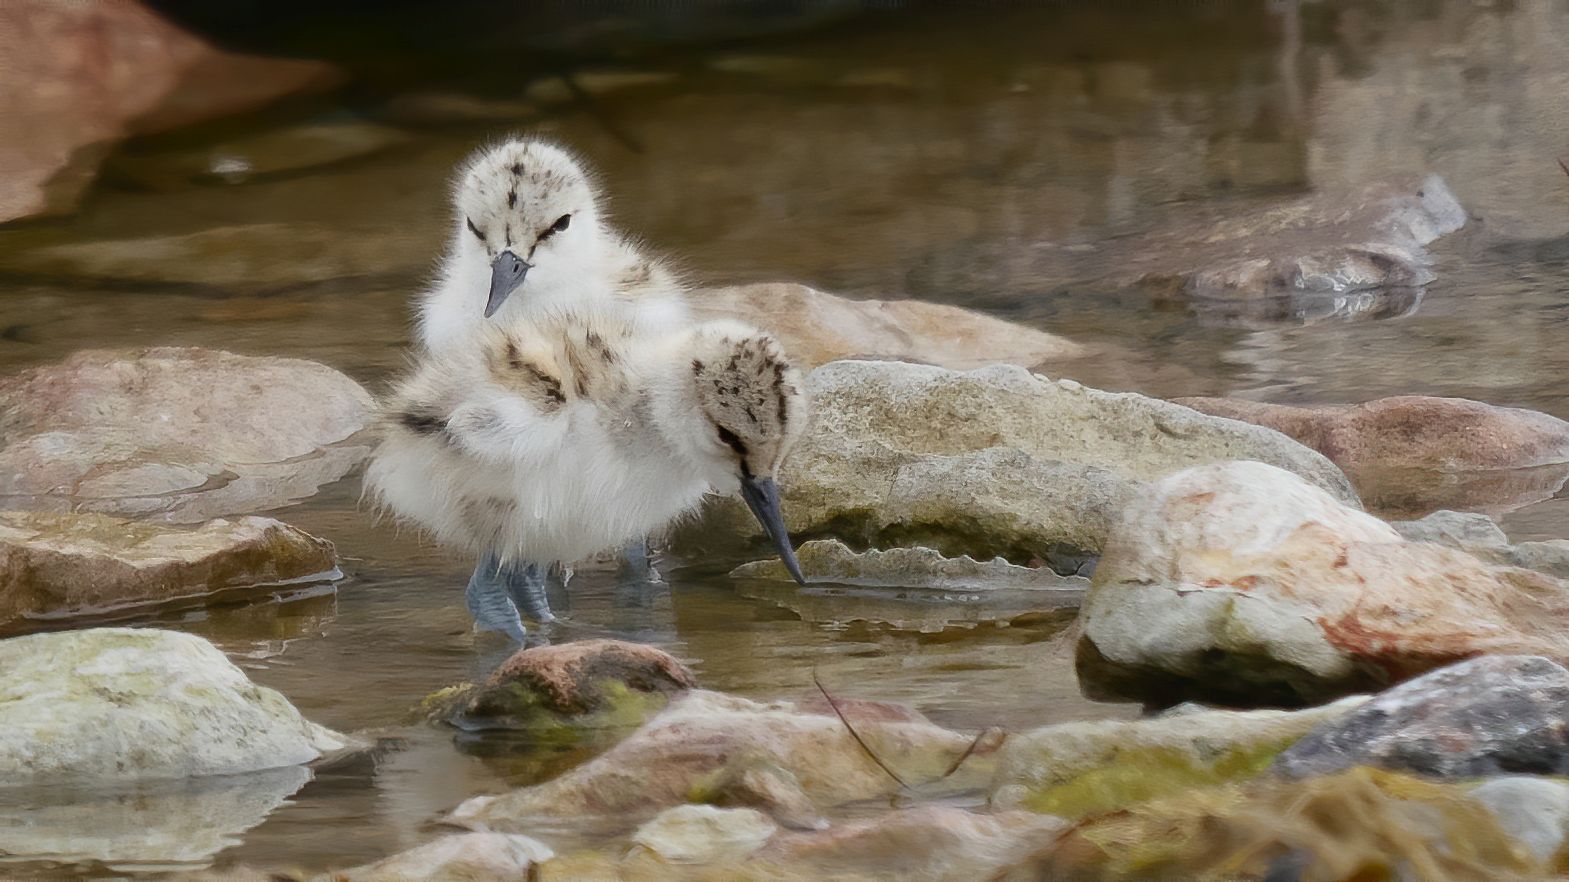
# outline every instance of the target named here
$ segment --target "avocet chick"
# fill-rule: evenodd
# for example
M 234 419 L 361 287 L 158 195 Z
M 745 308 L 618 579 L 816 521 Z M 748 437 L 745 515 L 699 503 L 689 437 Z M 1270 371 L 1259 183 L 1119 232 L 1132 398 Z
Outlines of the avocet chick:
M 800 378 L 772 336 L 737 322 L 706 322 L 666 334 L 640 333 L 636 319 L 621 312 L 576 310 L 553 312 L 528 323 L 479 325 L 472 332 L 473 347 L 427 354 L 385 403 L 386 434 L 367 473 L 367 488 L 394 513 L 430 531 L 441 542 L 481 553 L 505 566 L 541 566 L 570 561 L 638 539 L 693 510 L 707 492 L 740 493 L 764 528 L 793 576 L 802 579 L 781 514 L 776 474 L 808 419 Z M 513 597 L 509 609 L 497 611 L 497 596 L 470 583 L 469 607 L 479 622 L 494 622 L 520 642 L 525 634 L 517 606 L 543 605 L 543 598 Z
M 587 305 L 626 310 L 635 321 L 672 328 L 689 322 L 680 282 L 663 263 L 645 255 L 606 224 L 598 192 L 582 164 L 563 148 L 542 141 L 514 139 L 476 152 L 463 167 L 453 196 L 454 230 L 437 282 L 421 299 L 418 334 L 421 344 L 432 350 L 469 345 L 471 335 L 489 318 L 506 326 L 560 309 Z

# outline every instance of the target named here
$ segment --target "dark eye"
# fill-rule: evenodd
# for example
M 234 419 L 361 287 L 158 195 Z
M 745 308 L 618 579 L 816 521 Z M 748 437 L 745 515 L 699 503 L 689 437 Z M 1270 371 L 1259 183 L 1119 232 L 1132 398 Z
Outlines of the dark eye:
M 572 215 L 568 214 L 560 217 L 550 228 L 550 232 L 560 232 L 565 230 L 569 227 Z

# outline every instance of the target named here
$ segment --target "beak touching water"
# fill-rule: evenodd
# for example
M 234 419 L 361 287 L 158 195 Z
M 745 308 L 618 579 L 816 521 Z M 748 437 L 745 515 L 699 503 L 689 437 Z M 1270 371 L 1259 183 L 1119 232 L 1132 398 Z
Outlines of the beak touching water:
M 781 559 L 790 575 L 801 585 L 805 585 L 806 581 L 797 561 L 782 515 L 777 484 L 770 478 L 759 478 L 749 475 L 742 478 L 741 495 L 779 551 Z
M 500 253 L 492 264 L 492 277 L 484 316 L 489 318 L 500 308 L 510 294 L 522 284 L 531 265 L 508 249 Z

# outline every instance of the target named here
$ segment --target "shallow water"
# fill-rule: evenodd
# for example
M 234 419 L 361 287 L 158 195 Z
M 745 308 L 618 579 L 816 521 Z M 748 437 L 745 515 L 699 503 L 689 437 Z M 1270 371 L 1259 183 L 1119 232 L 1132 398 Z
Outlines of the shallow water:
M 1172 12 L 1047 9 L 889 14 L 819 34 L 661 58 L 672 80 L 601 93 L 594 106 L 540 107 L 485 121 L 411 119 L 407 92 L 358 94 L 340 106 L 300 108 L 313 119 L 389 122 L 405 137 L 376 154 L 246 180 L 151 184 L 139 168 L 180 167 L 179 156 L 302 121 L 284 111 L 125 146 L 79 215 L 0 230 L 0 368 L 47 362 L 80 347 L 181 343 L 322 360 L 374 386 L 401 364 L 409 301 L 445 240 L 448 169 L 478 141 L 524 127 L 570 141 L 600 168 L 619 220 L 708 282 L 795 279 L 850 296 L 909 296 L 966 304 L 1120 352 L 1078 369 L 1084 383 L 1164 395 L 1227 394 L 1293 403 L 1353 402 L 1396 393 L 1460 395 L 1569 416 L 1569 181 L 1554 159 L 1569 152 L 1569 2 L 1486 3 L 1434 0 L 1380 13 L 1332 4 L 1291 5 L 1171 4 Z M 368 516 L 354 475 L 280 516 L 337 544 L 346 578 L 332 588 L 298 589 L 267 600 L 139 616 L 135 621 L 201 633 L 321 724 L 382 739 L 383 750 L 322 773 L 220 855 L 220 864 L 316 869 L 361 863 L 423 840 L 431 820 L 466 797 L 540 779 L 579 759 L 407 724 L 409 708 L 430 691 L 471 676 L 491 650 L 471 636 L 460 593 L 470 565 Z M 814 671 L 837 694 L 910 702 L 946 726 L 1017 728 L 1135 711 L 1082 700 L 1049 621 L 1031 628 L 953 628 L 934 635 L 863 624 L 806 622 L 774 602 L 745 599 L 724 574 L 736 560 L 664 561 L 668 588 L 643 597 L 618 597 L 608 572 L 586 571 L 572 585 L 568 624 L 553 636 L 613 635 L 660 644 L 692 664 L 705 686 L 759 698 L 809 695 Z M 1478 221 L 1435 246 L 1437 282 L 1392 304 L 1324 303 L 1237 315 L 1213 307 L 1157 305 L 1146 292 L 1097 284 L 1101 245 L 1181 223 L 1186 215 L 1430 168 L 1442 174 Z M 180 234 L 241 224 L 273 224 L 217 251 L 181 258 L 104 263 L 108 239 Z M 1547 485 L 1539 502 L 1504 517 L 1516 538 L 1569 538 L 1569 497 Z M 353 247 L 367 254 L 350 278 L 296 272 L 315 252 Z M 16 270 L 14 256 L 65 246 L 82 261 L 74 270 Z M 264 270 L 231 285 L 203 284 L 204 269 L 237 253 Z

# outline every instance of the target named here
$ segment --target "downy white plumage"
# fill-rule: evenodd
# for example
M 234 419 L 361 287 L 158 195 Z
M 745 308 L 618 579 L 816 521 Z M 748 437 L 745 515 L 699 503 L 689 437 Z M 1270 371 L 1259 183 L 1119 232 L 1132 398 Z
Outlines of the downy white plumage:
M 483 554 L 467 596 L 479 626 L 524 636 L 517 609 L 548 619 L 543 590 L 544 568 L 639 539 L 693 509 L 707 492 L 741 493 L 799 580 L 799 572 L 779 508 L 776 472 L 807 420 L 799 376 L 770 335 L 736 322 L 691 322 L 676 277 L 605 227 L 595 191 L 577 163 L 566 152 L 545 143 L 513 141 L 481 152 L 467 166 L 455 196 L 458 227 L 439 282 L 422 300 L 416 366 L 385 401 L 384 438 L 365 477 L 367 488 L 383 505 L 444 541 Z

